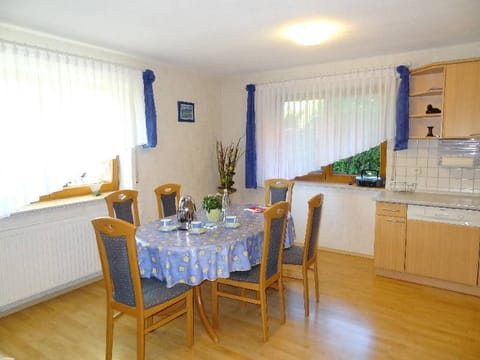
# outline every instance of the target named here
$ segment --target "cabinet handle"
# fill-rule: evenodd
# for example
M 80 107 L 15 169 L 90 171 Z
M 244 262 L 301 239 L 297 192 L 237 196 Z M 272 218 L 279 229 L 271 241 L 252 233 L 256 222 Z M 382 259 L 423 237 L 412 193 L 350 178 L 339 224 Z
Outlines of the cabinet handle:
M 404 223 L 404 220 L 397 220 L 387 219 L 384 221 L 391 223 Z
M 400 210 L 398 209 L 392 209 L 382 208 L 381 211 L 386 212 L 400 212 Z

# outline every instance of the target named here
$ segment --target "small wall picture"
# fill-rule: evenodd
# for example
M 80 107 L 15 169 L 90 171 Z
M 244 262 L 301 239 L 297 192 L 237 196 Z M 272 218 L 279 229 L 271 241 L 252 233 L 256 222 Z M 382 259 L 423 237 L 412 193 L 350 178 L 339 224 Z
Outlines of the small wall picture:
M 193 122 L 195 121 L 194 108 L 194 103 L 181 101 L 177 101 L 178 109 L 178 121 L 181 122 Z

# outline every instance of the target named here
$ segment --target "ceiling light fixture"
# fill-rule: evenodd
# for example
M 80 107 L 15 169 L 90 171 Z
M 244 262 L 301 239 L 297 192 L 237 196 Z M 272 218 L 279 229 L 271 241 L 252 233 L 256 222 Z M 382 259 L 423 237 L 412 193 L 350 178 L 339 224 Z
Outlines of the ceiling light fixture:
M 307 46 L 317 45 L 330 39 L 342 29 L 342 27 L 336 23 L 324 21 L 318 21 L 314 22 L 307 22 L 294 25 L 287 28 L 283 31 L 283 36 L 297 44 Z

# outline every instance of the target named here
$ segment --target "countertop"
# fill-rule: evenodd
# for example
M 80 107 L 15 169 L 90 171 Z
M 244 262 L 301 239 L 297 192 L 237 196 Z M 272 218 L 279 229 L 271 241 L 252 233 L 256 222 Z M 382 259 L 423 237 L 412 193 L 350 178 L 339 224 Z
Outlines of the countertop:
M 409 204 L 413 205 L 436 206 L 441 207 L 463 209 L 476 210 L 480 210 L 480 195 L 447 194 L 443 193 L 433 193 L 411 192 L 382 191 L 374 196 L 374 200 L 378 201 Z

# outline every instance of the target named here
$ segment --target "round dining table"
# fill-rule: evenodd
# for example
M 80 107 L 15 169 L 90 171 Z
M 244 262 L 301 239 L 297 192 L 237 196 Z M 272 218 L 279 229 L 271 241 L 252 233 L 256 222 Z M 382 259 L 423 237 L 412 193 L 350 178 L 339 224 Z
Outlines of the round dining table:
M 166 227 L 162 226 L 159 219 L 140 226 L 136 229 L 137 255 L 141 277 L 146 278 L 153 277 L 165 282 L 168 288 L 180 283 L 194 286 L 195 302 L 203 325 L 214 342 L 218 342 L 218 338 L 206 315 L 202 300 L 200 284 L 205 280 L 214 281 L 218 278 L 228 278 L 232 271 L 247 271 L 260 263 L 261 259 L 264 229 L 264 219 L 261 207 L 252 205 L 232 205 L 228 215 L 234 215 L 238 218 L 235 224 L 213 223 L 208 223 L 204 212 L 197 212 L 196 217 L 201 221 L 203 226 L 200 230 L 178 230 L 176 222 L 176 217 L 172 215 L 173 225 Z M 295 231 L 292 216 L 288 217 L 285 244 L 286 248 L 290 247 L 295 239 Z

